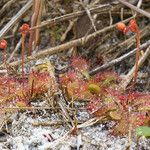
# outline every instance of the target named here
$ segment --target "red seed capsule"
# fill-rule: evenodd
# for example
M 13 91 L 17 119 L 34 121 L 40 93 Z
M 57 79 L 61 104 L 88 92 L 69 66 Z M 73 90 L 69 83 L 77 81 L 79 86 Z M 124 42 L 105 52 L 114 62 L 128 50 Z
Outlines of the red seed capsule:
M 136 23 L 135 19 L 131 19 L 129 23 L 129 27 L 131 31 L 132 32 L 136 32 L 138 27 L 137 23 Z
M 119 30 L 123 32 L 126 27 L 126 25 L 124 23 L 120 22 L 118 24 L 117 22 L 116 28 Z
M 26 33 L 29 31 L 30 27 L 27 23 L 25 23 L 21 26 L 20 31 L 25 34 Z
M 1 49 L 5 49 L 7 46 L 7 41 L 3 39 L 1 40 L 0 41 L 0 47 Z

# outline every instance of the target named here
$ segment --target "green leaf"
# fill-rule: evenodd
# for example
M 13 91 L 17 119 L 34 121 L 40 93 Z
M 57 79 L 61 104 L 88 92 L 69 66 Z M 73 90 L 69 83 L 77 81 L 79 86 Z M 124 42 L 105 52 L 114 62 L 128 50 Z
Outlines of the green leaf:
M 90 84 L 88 88 L 91 93 L 99 94 L 100 93 L 101 89 L 98 85 L 94 84 Z
M 137 136 L 141 136 L 150 137 L 150 127 L 144 126 L 139 126 L 141 127 L 137 127 L 136 130 L 136 134 Z

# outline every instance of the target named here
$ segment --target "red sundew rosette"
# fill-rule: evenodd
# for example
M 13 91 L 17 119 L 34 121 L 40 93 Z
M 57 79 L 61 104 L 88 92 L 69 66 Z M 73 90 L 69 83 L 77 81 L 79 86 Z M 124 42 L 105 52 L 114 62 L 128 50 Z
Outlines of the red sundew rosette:
M 86 107 L 86 108 L 90 114 L 91 114 L 96 117 L 98 113 L 99 109 L 103 108 L 102 107 L 102 104 L 101 99 L 97 98 L 99 99 L 96 99 L 89 103 Z
M 131 114 L 131 115 L 128 121 L 130 125 L 131 123 L 134 128 L 139 126 L 143 126 L 147 124 L 150 119 L 150 118 L 146 116 L 146 113 L 135 113 Z
M 63 86 L 67 86 L 67 84 L 71 83 L 69 82 L 73 82 L 80 79 L 79 78 L 79 77 L 76 72 L 71 71 L 69 72 L 68 72 L 64 74 L 60 75 L 59 79 L 60 77 L 60 82 Z
M 89 69 L 88 64 L 86 60 L 80 57 L 74 57 L 73 59 L 72 57 L 71 65 L 73 68 L 79 72 L 87 71 Z
M 89 76 L 88 69 L 89 71 L 89 66 L 86 60 L 80 57 L 74 57 L 73 59 L 72 57 L 71 66 L 75 71 L 76 71 L 81 73 L 85 78 L 89 79 L 90 77 Z

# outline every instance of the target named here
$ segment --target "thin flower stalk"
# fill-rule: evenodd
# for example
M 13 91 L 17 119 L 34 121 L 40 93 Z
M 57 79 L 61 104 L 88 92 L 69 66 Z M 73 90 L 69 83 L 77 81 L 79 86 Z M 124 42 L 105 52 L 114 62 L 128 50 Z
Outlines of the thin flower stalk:
M 28 24 L 24 23 L 26 24 L 23 24 L 21 28 L 20 27 L 22 38 L 22 78 L 24 81 L 24 57 L 25 45 L 24 47 L 25 43 L 24 45 L 25 41 L 25 37 L 26 33 L 28 33 L 30 28 Z
M 136 51 L 136 55 L 135 70 L 133 80 L 133 82 L 131 86 L 134 86 L 135 85 L 138 72 L 139 67 L 138 63 L 139 61 L 140 51 L 139 53 L 140 49 L 140 31 L 135 19 L 131 19 L 128 26 L 127 26 L 123 23 L 122 22 L 118 23 L 116 27 L 117 27 L 117 29 L 121 31 L 125 34 L 129 31 L 134 32 L 132 33 L 136 33 L 136 43 L 137 43 L 136 47 L 137 47 Z

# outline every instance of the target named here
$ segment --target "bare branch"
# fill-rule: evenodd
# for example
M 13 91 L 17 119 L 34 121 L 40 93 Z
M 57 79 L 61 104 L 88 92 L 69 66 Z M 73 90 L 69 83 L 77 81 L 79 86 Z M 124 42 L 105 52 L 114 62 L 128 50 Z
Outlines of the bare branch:
M 118 0 L 118 1 L 128 7 L 141 14 L 149 18 L 150 18 L 150 13 L 147 12 L 131 4 L 126 1 L 122 0 Z

